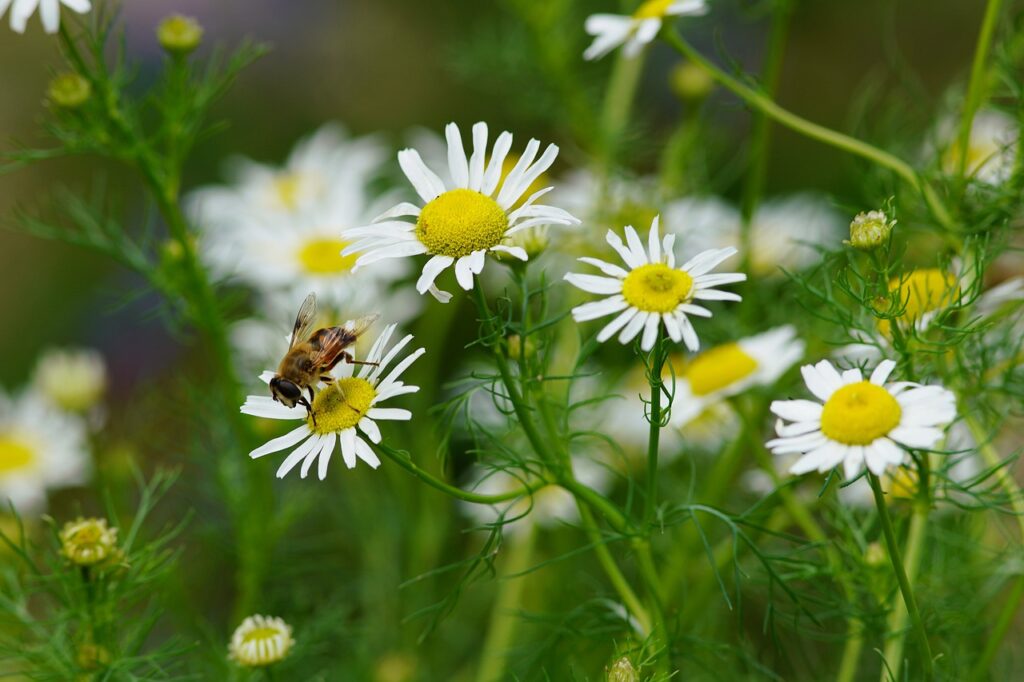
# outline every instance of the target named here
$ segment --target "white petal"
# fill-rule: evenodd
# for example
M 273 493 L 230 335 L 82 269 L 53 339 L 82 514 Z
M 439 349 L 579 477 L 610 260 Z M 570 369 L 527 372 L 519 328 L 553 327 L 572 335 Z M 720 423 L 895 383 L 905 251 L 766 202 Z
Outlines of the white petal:
M 649 314 L 648 318 L 645 324 L 641 344 L 641 348 L 646 352 L 652 350 L 656 340 L 661 320 L 661 316 L 657 314 Z
M 620 267 L 595 258 L 587 257 L 579 257 L 579 261 L 596 267 L 607 275 L 623 279 L 628 276 L 628 272 Z
M 770 406 L 771 412 L 784 419 L 797 422 L 808 421 L 819 421 L 823 410 L 822 404 L 807 400 L 786 400 L 784 401 L 773 401 Z
M 374 469 L 377 469 L 381 463 L 379 459 L 367 443 L 357 436 L 355 438 L 355 451 L 357 456 Z
M 490 250 L 506 253 L 524 262 L 528 261 L 528 254 L 522 247 L 501 245 L 492 246 Z
M 445 192 L 444 184 L 438 176 L 426 166 L 418 152 L 413 149 L 404 149 L 398 153 L 398 160 L 400 166 L 419 196 L 426 202 L 429 202 L 441 194 Z
M 255 459 L 265 455 L 283 450 L 295 444 L 312 433 L 307 424 L 303 424 L 290 432 L 282 436 L 273 439 L 249 453 L 250 457 Z
M 878 365 L 872 373 L 870 378 L 870 382 L 878 386 L 883 386 L 897 364 L 891 360 L 884 360 Z
M 623 243 L 620 237 L 614 231 L 609 230 L 606 236 L 606 241 L 620 256 L 630 269 L 634 269 L 646 264 L 646 258 L 637 256 L 628 248 Z
M 563 278 L 574 286 L 590 293 L 599 294 L 621 294 L 623 285 L 622 280 L 592 275 L 573 273 L 567 273 Z
M 733 247 L 727 247 L 720 249 L 713 249 L 702 252 L 682 266 L 682 269 L 688 272 L 690 276 L 695 278 L 708 272 L 724 261 L 737 253 L 737 249 Z
M 518 183 L 536 156 L 540 143 L 535 139 L 530 139 L 518 161 L 509 172 L 505 178 L 496 200 L 502 208 L 507 209 L 514 205 L 520 197 L 523 190 L 517 191 Z
M 505 131 L 499 135 L 494 144 L 489 162 L 484 173 L 482 186 L 480 192 L 487 196 L 492 196 L 501 178 L 504 162 L 512 143 L 512 133 Z
M 375 443 L 381 443 L 382 437 L 379 428 L 375 422 L 367 417 L 362 417 L 358 424 L 359 428 Z
M 471 256 L 465 256 L 458 259 L 455 263 L 455 271 L 457 283 L 466 291 L 472 290 L 473 286 L 473 274 L 471 270 Z
M 336 444 L 337 439 L 334 434 L 329 434 L 329 439 L 322 448 L 319 456 L 318 467 L 318 477 L 321 481 L 325 479 L 328 471 L 328 466 Z
M 600 318 L 623 310 L 629 305 L 621 295 L 583 304 L 572 309 L 573 318 L 578 322 L 582 322 Z
M 624 227 L 624 233 L 626 237 L 626 242 L 631 253 L 644 264 L 650 263 L 647 253 L 635 229 L 628 225 Z
M 342 431 L 339 435 L 341 449 L 344 462 L 348 469 L 352 469 L 357 465 L 357 460 L 355 447 L 356 433 L 354 428 L 350 428 Z
M 651 314 L 640 311 L 635 317 L 633 317 L 620 333 L 618 339 L 621 344 L 626 344 L 632 341 L 645 325 L 648 318 Z
M 460 188 L 468 187 L 469 179 L 468 163 L 458 126 L 454 123 L 449 123 L 445 128 L 447 143 L 449 170 L 455 187 Z
M 602 343 L 610 338 L 624 326 L 640 313 L 637 309 L 630 307 L 625 310 L 617 317 L 603 328 L 596 337 L 598 342 Z
M 431 285 L 428 289 L 428 291 L 435 299 L 441 303 L 448 303 L 451 299 L 453 295 L 448 292 L 442 291 L 435 286 L 437 285 Z
M 442 255 L 434 255 L 424 266 L 421 275 L 417 281 L 416 286 L 417 291 L 421 294 L 425 293 L 429 287 L 433 286 L 434 282 L 440 273 L 447 268 L 455 261 L 453 257 Z
M 478 122 L 472 127 L 473 145 L 473 151 L 469 163 L 469 179 L 468 188 L 476 191 L 480 190 L 483 180 L 484 164 L 487 153 L 487 144 L 488 132 L 486 123 L 482 122 Z
M 655 216 L 649 232 L 648 247 L 650 262 L 655 263 L 661 262 L 661 245 L 659 235 L 659 220 L 660 216 Z
M 396 408 L 378 408 L 374 407 L 369 410 L 366 416 L 376 420 L 392 420 L 407 421 L 411 419 L 412 415 L 409 410 Z
M 732 301 L 737 302 L 742 300 L 741 296 L 731 292 L 726 292 L 713 289 L 696 289 L 693 294 L 693 298 L 699 300 L 709 300 Z
M 692 352 L 697 352 L 700 347 L 699 339 L 691 322 L 686 316 L 677 314 L 676 318 L 680 325 L 681 330 L 684 342 L 688 349 Z
M 318 435 L 314 434 L 293 451 L 282 463 L 279 467 L 276 473 L 276 478 L 282 478 L 286 475 L 314 449 L 320 446 L 322 442 L 322 437 Z
M 398 217 L 418 217 L 421 209 L 414 204 L 407 202 L 402 202 L 373 218 L 372 223 L 378 223 Z M 349 231 L 343 231 L 343 234 L 348 234 Z

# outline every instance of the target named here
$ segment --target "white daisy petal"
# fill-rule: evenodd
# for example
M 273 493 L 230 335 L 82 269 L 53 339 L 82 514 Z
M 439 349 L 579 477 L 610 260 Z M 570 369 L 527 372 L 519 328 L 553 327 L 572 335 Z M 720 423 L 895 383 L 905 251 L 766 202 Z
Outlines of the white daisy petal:
M 628 276 L 628 272 L 620 267 L 595 258 L 587 257 L 579 257 L 579 261 L 596 267 L 605 274 L 615 278 L 623 279 Z
M 348 469 L 354 469 L 357 463 L 356 448 L 355 450 L 356 433 L 354 428 L 342 430 L 339 435 L 340 447 L 344 463 Z
M 424 266 L 421 275 L 417 281 L 416 286 L 417 291 L 421 294 L 425 292 L 431 287 L 439 274 L 450 266 L 454 261 L 453 257 L 441 255 L 434 255 Z
M 357 435 L 354 441 L 356 455 L 362 460 L 374 469 L 378 468 L 381 463 L 379 459 L 370 446 Z
M 370 439 L 374 443 L 379 444 L 382 440 L 380 429 L 374 421 L 367 417 L 363 417 L 359 422 L 358 426 Z
M 469 167 L 458 126 L 454 123 L 449 123 L 445 128 L 445 134 L 447 142 L 447 149 L 449 168 L 453 183 L 456 188 L 467 188 L 469 183 Z
M 621 295 L 619 296 L 613 296 L 602 300 L 588 303 L 576 307 L 572 309 L 573 318 L 578 322 L 587 321 L 600 318 L 621 311 L 629 305 Z
M 598 342 L 602 343 L 610 338 L 614 335 L 623 327 L 639 314 L 639 311 L 634 308 L 628 308 L 611 322 L 606 325 L 599 333 L 596 338 Z
M 370 409 L 366 415 L 373 420 L 391 420 L 406 421 L 410 420 L 412 416 L 409 410 L 397 408 L 375 408 Z
M 641 342 L 641 348 L 646 352 L 652 350 L 656 341 L 661 319 L 660 315 L 650 313 L 644 327 L 643 336 Z
M 404 149 L 398 153 L 399 165 L 417 193 L 425 202 L 429 202 L 445 192 L 444 184 L 439 177 L 428 168 L 420 156 L 419 152 L 413 149 Z
M 501 178 L 504 163 L 511 146 L 513 138 L 511 132 L 505 131 L 499 135 L 494 144 L 489 162 L 483 176 L 483 183 L 480 191 L 485 195 L 492 196 Z
M 599 276 L 573 273 L 567 273 L 563 278 L 574 286 L 590 293 L 601 294 L 621 294 L 623 285 L 621 280 Z
M 521 261 L 526 262 L 529 260 L 526 250 L 518 246 L 498 245 L 491 247 L 491 251 L 506 253 L 516 258 Z
M 258 448 L 251 451 L 248 455 L 253 459 L 261 457 L 265 455 L 283 450 L 295 444 L 312 433 L 307 424 L 303 424 L 297 428 L 282 436 L 273 439 Z
M 883 386 L 897 364 L 891 360 L 884 360 L 875 368 L 870 377 L 870 383 L 880 386 Z
M 457 283 L 466 291 L 472 290 L 473 286 L 473 274 L 471 270 L 471 256 L 465 256 L 455 261 L 455 271 Z
M 276 478 L 283 478 L 311 452 L 322 444 L 322 436 L 318 434 L 313 434 L 293 451 L 282 463 L 279 467 L 276 473 Z
M 821 404 L 807 400 L 787 400 L 785 401 L 773 401 L 770 406 L 771 412 L 784 419 L 791 421 L 801 422 L 806 421 L 816 421 L 820 420 L 823 407 Z
M 640 332 L 643 328 L 651 314 L 639 310 L 637 315 L 630 320 L 620 333 L 618 339 L 621 344 L 626 344 L 632 341 Z
M 487 153 L 487 146 L 488 132 L 487 125 L 482 122 L 478 122 L 472 127 L 473 147 L 472 155 L 469 161 L 469 177 L 468 188 L 472 190 L 479 191 L 482 185 L 485 160 Z

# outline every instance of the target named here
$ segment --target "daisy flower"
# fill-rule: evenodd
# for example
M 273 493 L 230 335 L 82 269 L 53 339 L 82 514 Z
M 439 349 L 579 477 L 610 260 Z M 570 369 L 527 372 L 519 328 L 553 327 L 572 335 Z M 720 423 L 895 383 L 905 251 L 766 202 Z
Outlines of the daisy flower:
M 885 383 L 896 366 L 892 360 L 882 361 L 865 381 L 859 369 L 850 369 L 841 373 L 826 359 L 817 364 L 803 366 L 801 370 L 807 387 L 822 403 L 806 400 L 774 401 L 769 409 L 780 418 L 776 425 L 777 437 L 766 444 L 776 456 L 797 453 L 802 455 L 790 468 L 790 473 L 798 475 L 813 471 L 826 472 L 843 463 L 846 479 L 854 479 L 865 467 L 878 477 L 889 467 L 903 464 L 907 456 L 902 448 L 932 448 L 943 436 L 943 428 L 956 418 L 956 403 L 954 394 L 941 386 L 926 386 L 911 382 Z
M 512 170 L 503 175 L 504 163 L 512 145 L 512 134 L 506 131 L 496 138 L 488 159 L 488 130 L 485 123 L 473 125 L 473 153 L 467 160 L 459 127 L 452 122 L 445 129 L 448 146 L 448 171 L 452 180 L 450 186 L 429 168 L 415 149 L 406 149 L 398 153 L 399 164 L 422 201 L 422 207 L 406 202 L 398 204 L 375 219 L 372 224 L 342 231 L 342 238 L 353 242 L 342 251 L 343 256 L 361 253 L 356 263 L 357 268 L 382 260 L 428 254 L 432 256 L 425 265 L 416 286 L 421 294 L 428 291 L 443 303 L 451 299 L 451 295 L 438 289 L 434 283 L 439 274 L 453 265 L 458 285 L 466 290 L 472 289 L 475 276 L 482 272 L 488 252 L 506 253 L 525 262 L 529 257 L 522 247 L 505 244 L 508 236 L 538 225 L 570 225 L 580 222 L 564 210 L 534 202 L 552 188 L 536 191 L 523 202 L 522 197 L 533 182 L 552 165 L 559 149 L 552 143 L 537 159 L 540 143 L 532 138 Z
M 578 306 L 572 310 L 575 321 L 582 322 L 616 314 L 616 318 L 600 331 L 596 340 L 602 343 L 618 332 L 620 343 L 627 344 L 642 332 L 641 348 L 645 351 L 653 349 L 661 323 L 674 343 L 684 342 L 691 351 L 699 350 L 699 340 L 687 315 L 710 317 L 711 311 L 692 302 L 696 300 L 741 301 L 740 295 L 717 290 L 713 287 L 745 281 L 746 275 L 739 273 L 708 274 L 712 269 L 737 252 L 733 247 L 704 251 L 677 269 L 673 250 L 675 235 L 660 238 L 658 220 L 656 216 L 650 227 L 647 251 L 632 226 L 625 226 L 626 244 L 610 229 L 605 239 L 620 256 L 630 270 L 598 259 L 585 257 L 578 260 L 596 267 L 607 276 L 570 273 L 564 277 L 568 282 L 587 292 L 608 295 L 607 299 Z
M 308 417 L 305 408 L 299 405 L 289 408 L 275 401 L 268 395 L 249 395 L 241 409 L 244 414 L 270 419 L 303 421 L 302 425 L 286 434 L 271 440 L 250 453 L 250 457 L 257 458 L 294 447 L 278 469 L 277 477 L 282 478 L 301 462 L 300 476 L 305 478 L 314 463 L 318 464 L 318 478 L 325 479 L 332 454 L 339 447 L 346 466 L 351 470 L 360 459 L 376 470 L 381 462 L 363 436 L 375 443 L 382 442 L 377 420 L 410 420 L 411 413 L 404 409 L 379 407 L 381 403 L 390 398 L 419 391 L 419 387 L 404 384 L 398 377 L 426 351 L 421 348 L 408 355 L 388 371 L 388 366 L 413 337 L 409 334 L 385 353 L 385 349 L 397 325 L 392 324 L 386 327 L 373 345 L 366 358 L 368 364 L 356 365 L 340 361 L 330 373 L 334 378 L 331 384 L 320 388 L 312 402 L 316 423 Z M 265 372 L 260 378 L 269 382 L 273 372 Z
M 107 386 L 107 369 L 103 356 L 96 350 L 84 348 L 69 349 L 49 349 L 40 356 L 33 377 L 34 386 L 54 404 L 64 410 L 71 412 L 84 413 L 97 405 L 102 398 Z
M 708 10 L 705 0 L 645 0 L 632 15 L 595 14 L 588 17 L 585 22 L 585 31 L 596 38 L 584 53 L 584 59 L 593 60 L 603 57 L 619 46 L 623 46 L 624 52 L 628 57 L 634 57 L 649 43 L 656 37 L 667 17 L 690 15 L 699 16 L 706 14 Z
M 949 141 L 940 155 L 940 162 L 943 172 L 950 175 L 959 175 L 963 163 L 967 176 L 987 185 L 997 185 L 1006 181 L 1012 173 L 1017 153 L 1018 127 L 1014 118 L 995 109 L 981 110 L 974 117 L 966 151 L 966 161 L 964 162 L 958 139 L 959 131 L 958 123 L 951 119 L 944 122 L 940 127 L 939 139 Z
M 45 508 L 47 489 L 79 485 L 85 483 L 91 467 L 84 421 L 77 416 L 58 409 L 37 392 L 28 392 L 12 400 L 0 394 L 0 504 L 6 506 L 10 501 L 22 515 L 33 515 Z
M 39 10 L 40 18 L 46 33 L 53 34 L 58 32 L 60 25 L 60 6 L 63 5 L 76 13 L 83 14 L 91 10 L 90 0 L 0 0 L 0 17 L 10 8 L 10 28 L 17 33 L 24 33 L 28 20 L 37 9 Z
M 292 634 L 292 628 L 282 618 L 259 615 L 253 615 L 246 618 L 233 633 L 229 647 L 229 658 L 244 667 L 260 667 L 275 663 L 287 657 L 295 643 Z
M 759 277 L 778 276 L 784 270 L 800 270 L 818 262 L 819 255 L 815 247 L 837 243 L 844 233 L 845 223 L 839 214 L 821 197 L 810 194 L 799 194 L 768 200 L 759 205 L 751 219 L 750 230 L 750 252 L 751 274 Z M 742 220 L 739 211 L 718 197 L 691 197 L 674 201 L 665 206 L 663 217 L 666 231 L 678 235 L 686 249 L 700 250 L 741 245 Z

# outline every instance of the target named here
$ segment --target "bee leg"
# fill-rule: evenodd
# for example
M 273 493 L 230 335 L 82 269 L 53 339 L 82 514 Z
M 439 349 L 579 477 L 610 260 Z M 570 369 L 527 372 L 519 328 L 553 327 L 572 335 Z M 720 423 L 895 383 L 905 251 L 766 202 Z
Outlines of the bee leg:
M 324 375 L 320 377 L 320 381 L 324 383 L 329 385 L 334 381 L 334 377 L 329 375 Z
M 359 365 L 363 365 L 378 366 L 379 362 L 358 361 L 353 358 L 347 351 L 342 351 L 340 357 L 348 364 Z
M 309 400 L 313 402 L 315 395 L 312 386 L 306 387 L 309 394 Z
M 310 402 L 304 398 L 300 398 L 297 403 L 302 405 L 306 408 L 307 412 L 307 416 L 312 419 L 313 425 L 315 427 L 317 426 L 315 413 L 313 411 Z

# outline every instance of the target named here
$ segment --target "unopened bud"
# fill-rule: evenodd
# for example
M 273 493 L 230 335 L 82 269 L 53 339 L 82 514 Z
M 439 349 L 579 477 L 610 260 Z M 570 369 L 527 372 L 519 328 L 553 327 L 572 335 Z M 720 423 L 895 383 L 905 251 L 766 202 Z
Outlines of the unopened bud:
M 88 101 L 92 93 L 91 85 L 88 80 L 76 73 L 65 73 L 57 76 L 50 82 L 48 90 L 49 100 L 58 107 L 69 109 L 77 109 Z
M 672 90 L 681 100 L 697 100 L 702 99 L 710 93 L 714 85 L 714 81 L 706 71 L 692 62 L 686 61 L 674 66 L 669 77 L 669 84 Z
M 201 41 L 203 33 L 203 27 L 194 18 L 177 15 L 173 15 L 162 20 L 157 29 L 158 40 L 162 47 L 169 53 L 182 55 L 190 53 L 198 47 Z
M 883 566 L 887 560 L 887 554 L 885 548 L 878 542 L 872 542 L 867 547 L 865 551 L 864 558 L 865 562 L 869 567 L 876 568 Z
M 80 518 L 75 521 L 66 523 L 60 534 L 61 552 L 69 561 L 79 566 L 91 566 L 119 560 L 121 553 L 117 545 L 117 528 L 108 527 L 106 519 L 88 518 Z
M 859 213 L 850 224 L 850 240 L 844 243 L 860 250 L 869 251 L 885 244 L 889 238 L 896 221 L 890 221 L 884 212 L 877 210 Z
M 536 352 L 536 345 L 532 340 L 527 339 L 524 346 L 522 337 L 518 335 L 510 335 L 506 340 L 509 358 L 516 360 L 522 357 L 528 359 L 532 358 Z
M 639 682 L 640 678 L 638 672 L 631 662 L 628 657 L 623 656 L 614 662 L 612 666 L 607 671 L 606 682 Z

